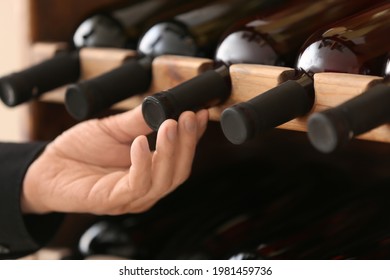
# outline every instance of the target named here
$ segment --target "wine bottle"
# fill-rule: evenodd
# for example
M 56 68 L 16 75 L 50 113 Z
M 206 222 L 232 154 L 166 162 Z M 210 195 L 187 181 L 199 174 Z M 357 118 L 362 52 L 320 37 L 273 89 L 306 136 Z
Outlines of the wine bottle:
M 180 14 L 167 21 L 163 21 L 151 27 L 140 39 L 137 50 L 139 55 L 136 59 L 131 59 L 119 67 L 95 78 L 69 86 L 66 93 L 65 104 L 70 115 L 79 120 L 86 119 L 118 102 L 136 94 L 146 91 L 150 85 L 152 78 L 151 67 L 154 58 L 161 55 L 168 54 L 190 56 L 210 57 L 212 51 L 216 46 L 218 39 L 227 26 L 237 19 L 261 9 L 276 5 L 280 0 L 276 1 L 264 0 L 257 1 L 253 0 L 246 1 L 234 0 L 215 0 L 210 3 L 188 12 Z
M 342 219 L 339 215 L 335 215 L 334 219 L 332 220 L 333 224 L 328 224 L 324 230 L 321 230 L 321 237 L 323 241 L 320 247 L 318 243 L 309 250 L 303 251 L 300 258 L 317 258 L 338 259 L 342 258 L 347 259 L 356 259 L 363 255 L 365 251 L 369 252 L 375 249 L 374 247 L 385 236 L 390 233 L 389 226 L 386 222 L 389 209 L 389 205 L 385 198 L 389 195 L 387 186 L 382 186 L 382 188 L 373 187 L 361 197 L 354 202 L 350 203 L 348 211 Z
M 387 188 L 380 190 L 376 190 L 372 188 L 362 196 L 350 201 L 335 213 L 324 220 L 317 228 L 313 235 L 308 238 L 310 240 L 305 240 L 301 246 L 299 246 L 294 254 L 297 258 L 304 259 L 330 259 L 351 258 L 355 257 L 347 245 L 359 239 L 363 239 L 367 236 L 379 231 L 385 226 L 383 221 L 386 221 L 389 208 L 386 198 L 388 194 Z
M 390 227 L 385 223 L 383 218 L 379 223 L 370 226 L 367 232 L 356 234 L 353 236 L 346 242 L 330 252 L 325 256 L 329 256 L 330 259 L 337 260 L 359 260 L 388 259 L 390 255 L 390 244 L 389 240 L 390 236 Z
M 386 218 L 389 208 L 386 198 L 389 193 L 387 184 L 380 184 L 372 186 L 362 186 L 358 189 L 351 188 L 340 194 L 345 197 L 337 204 L 333 204 L 326 215 L 317 216 L 298 230 L 282 235 L 275 235 L 271 238 L 265 239 L 258 238 L 259 243 L 241 248 L 230 256 L 230 259 L 324 259 L 338 260 L 343 259 L 387 259 L 390 253 L 389 248 L 390 228 Z
M 381 232 L 376 232 L 370 235 L 365 238 L 360 239 L 356 242 L 355 242 L 353 247 L 349 246 L 349 250 L 350 254 L 354 256 L 354 259 L 361 260 L 388 260 L 390 256 L 390 228 L 386 228 Z
M 168 118 L 176 119 L 184 110 L 195 110 L 216 105 L 224 102 L 230 96 L 231 85 L 228 67 L 234 63 L 246 63 L 288 66 L 292 66 L 298 52 L 299 48 L 310 34 L 320 27 L 372 5 L 373 1 L 358 1 L 352 2 L 343 0 L 331 1 L 289 1 L 270 11 L 260 11 L 257 16 L 245 19 L 238 23 L 228 31 L 221 41 L 215 54 L 215 69 L 206 72 L 169 90 L 161 92 L 146 98 L 143 103 L 143 114 L 146 121 L 151 128 L 157 130 L 161 123 Z
M 386 198 L 389 194 L 388 184 L 390 183 L 388 178 L 380 182 L 371 185 L 363 191 L 355 203 L 356 211 L 352 213 L 344 225 L 342 225 L 339 219 L 340 226 L 336 228 L 336 234 L 346 241 L 339 244 L 339 238 L 330 238 L 328 241 L 332 240 L 334 244 L 323 244 L 328 247 L 325 254 L 334 259 L 387 259 L 390 255 L 390 244 L 389 240 L 390 234 L 390 225 L 386 222 L 390 208 Z M 316 251 L 323 255 L 320 251 Z
M 276 173 L 271 179 L 262 182 L 262 190 L 269 188 L 275 188 L 280 190 L 272 196 L 268 195 L 260 199 L 265 193 L 253 191 L 249 192 L 252 203 L 247 202 L 246 207 L 240 206 L 233 210 L 236 205 L 229 205 L 221 209 L 216 208 L 211 217 L 202 217 L 203 223 L 194 224 L 179 231 L 170 242 L 167 242 L 166 247 L 158 257 L 162 259 L 170 259 L 174 258 L 185 259 L 223 259 L 227 258 L 236 252 L 245 249 L 252 249 L 257 244 L 292 234 L 308 224 L 326 215 L 345 200 L 344 198 L 356 185 L 352 184 L 337 171 L 331 168 L 326 168 L 322 165 L 314 166 L 299 165 L 296 169 Z M 259 186 L 254 179 L 255 175 L 251 175 L 247 181 L 252 185 Z M 334 180 L 342 180 L 344 188 L 337 188 Z M 313 188 L 313 179 L 322 182 Z M 246 193 L 248 185 L 241 189 Z
M 319 216 L 306 224 L 295 232 L 267 240 L 267 242 L 262 242 L 251 248 L 246 248 L 246 252 L 251 252 L 251 257 L 261 259 L 355 259 L 359 255 L 363 254 L 363 250 L 370 252 L 370 247 L 380 238 L 389 233 L 389 227 L 385 221 L 389 208 L 386 198 L 389 192 L 387 187 L 381 188 L 374 186 L 370 186 L 370 188 L 363 188 L 358 191 L 354 190 L 348 194 L 344 193 L 344 199 L 342 203 L 332 205 L 327 214 L 321 217 Z
M 372 75 L 379 75 L 382 68 L 381 63 L 385 53 L 389 50 L 389 46 L 386 42 L 387 34 L 390 30 L 390 4 L 385 3 L 335 23 L 325 28 L 317 30 L 303 45 L 296 64 L 296 74 L 294 78 L 245 102 L 240 103 L 224 110 L 221 116 L 221 124 L 225 135 L 230 142 L 237 144 L 241 144 L 261 133 L 298 117 L 308 114 L 313 107 L 315 98 L 313 75 L 320 72 L 337 72 Z
M 327 153 L 333 152 L 342 148 L 353 138 L 389 122 L 390 122 L 390 115 L 387 111 L 390 100 L 390 60 L 388 60 L 384 75 L 386 75 L 382 82 L 369 88 L 368 90 L 357 96 L 333 108 L 320 112 L 312 114 L 308 119 L 308 136 L 311 143 L 316 149 L 322 152 Z
M 355 259 L 366 260 L 383 259 L 381 260 L 389 259 L 390 255 L 390 225 L 386 222 L 387 218 L 386 216 L 388 212 L 388 203 L 385 202 L 384 206 L 379 215 L 383 214 L 380 219 L 376 219 L 377 222 L 373 225 L 369 227 L 369 232 L 364 234 L 360 234 L 351 240 L 340 250 L 338 250 L 342 252 L 342 257 Z M 381 189 L 386 191 L 388 189 L 389 179 L 387 178 L 375 186 L 374 190 L 377 189 Z M 376 195 L 379 200 L 381 196 L 386 198 L 388 194 L 381 192 Z
M 197 0 L 193 4 L 189 4 L 184 0 L 129 0 L 126 6 L 116 7 L 110 10 L 98 12 L 88 17 L 78 26 L 73 35 L 70 51 L 61 51 L 52 58 L 32 66 L 19 72 L 13 73 L 1 78 L 0 79 L 0 97 L 5 104 L 9 106 L 14 106 L 30 100 L 39 96 L 44 93 L 71 82 L 78 81 L 80 74 L 80 64 L 79 49 L 83 47 L 98 47 L 127 48 L 136 46 L 139 37 L 146 28 L 157 21 L 171 16 L 175 12 L 179 12 L 185 9 L 191 8 L 196 4 L 206 0 Z

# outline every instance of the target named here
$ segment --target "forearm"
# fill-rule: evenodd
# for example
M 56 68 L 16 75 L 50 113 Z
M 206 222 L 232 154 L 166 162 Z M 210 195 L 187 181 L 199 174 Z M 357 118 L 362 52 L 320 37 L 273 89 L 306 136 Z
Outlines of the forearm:
M 0 143 L 0 160 L 1 164 L 0 175 L 0 258 L 14 258 L 34 251 L 38 249 L 50 239 L 61 222 L 61 215 L 56 214 L 46 215 L 25 215 L 21 209 L 21 196 L 24 177 L 30 165 L 44 149 L 47 143 L 41 142 L 22 144 L 6 143 Z

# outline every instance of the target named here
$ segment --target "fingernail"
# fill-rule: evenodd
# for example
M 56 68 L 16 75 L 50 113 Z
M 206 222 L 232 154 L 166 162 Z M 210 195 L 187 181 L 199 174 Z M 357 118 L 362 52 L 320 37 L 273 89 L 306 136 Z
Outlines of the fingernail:
M 147 152 L 151 151 L 149 149 L 149 145 L 147 139 L 139 139 L 138 144 L 138 146 L 141 152 Z M 138 137 L 142 137 L 144 136 L 140 136 Z
M 176 138 L 177 134 L 177 130 L 176 126 L 172 126 L 168 128 L 167 135 L 169 141 L 174 142 Z
M 185 127 L 188 132 L 194 132 L 196 128 L 196 123 L 194 119 L 195 118 L 187 118 L 185 121 Z
M 150 151 L 149 146 L 149 144 L 146 138 L 145 141 L 141 141 L 141 147 L 144 152 L 148 152 Z

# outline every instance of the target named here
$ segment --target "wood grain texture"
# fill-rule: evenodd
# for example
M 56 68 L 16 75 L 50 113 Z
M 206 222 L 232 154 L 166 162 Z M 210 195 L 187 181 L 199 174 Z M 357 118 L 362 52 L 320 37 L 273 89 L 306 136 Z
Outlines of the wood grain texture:
M 90 79 L 97 76 L 102 74 L 122 65 L 125 60 L 136 56 L 136 51 L 132 50 L 121 49 L 111 48 L 84 48 L 80 50 L 80 55 L 81 79 Z
M 32 63 L 38 63 L 49 58 L 53 56 L 57 53 L 63 51 L 69 50 L 69 46 L 66 42 L 60 41 L 56 42 L 40 42 L 33 44 L 31 49 L 32 55 L 32 59 L 33 57 Z
M 293 68 L 279 67 L 260 65 L 241 64 L 231 65 L 229 70 L 232 82 L 232 92 L 230 98 L 225 103 L 220 106 L 210 109 L 210 117 L 214 120 L 218 120 L 222 111 L 226 108 L 237 103 L 246 101 L 259 94 L 276 86 L 281 82 L 287 80 L 294 72 Z

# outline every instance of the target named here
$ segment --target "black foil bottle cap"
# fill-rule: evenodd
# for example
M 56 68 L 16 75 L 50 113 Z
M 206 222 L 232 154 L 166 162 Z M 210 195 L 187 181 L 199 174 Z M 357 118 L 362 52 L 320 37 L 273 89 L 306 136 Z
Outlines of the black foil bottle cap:
M 347 121 L 342 116 L 335 111 L 331 110 L 313 114 L 308 118 L 307 125 L 308 133 L 308 137 L 312 145 L 319 151 L 323 153 L 330 153 L 336 151 L 342 147 L 352 138 L 353 134 L 350 130 Z
M 255 113 L 249 104 L 241 103 L 226 109 L 222 112 L 220 121 L 223 132 L 226 138 L 232 143 L 237 145 L 242 144 L 253 137 L 255 135 L 256 127 L 256 117 Z
M 79 120 L 84 120 L 88 118 L 92 114 L 91 107 L 94 107 L 94 99 L 93 93 L 89 92 L 87 87 L 84 88 L 82 83 L 76 84 L 78 85 L 73 84 L 68 86 L 66 93 L 66 99 L 65 106 L 68 112 L 74 119 Z
M 162 92 L 145 98 L 142 104 L 142 112 L 145 120 L 149 127 L 156 131 L 157 131 L 160 126 L 166 119 L 171 118 L 175 118 L 177 117 L 175 113 L 172 105 L 172 101 L 170 100 L 169 95 L 164 95 L 164 92 Z
M 17 86 L 13 84 L 13 80 L 11 75 L 4 78 L 0 79 L 0 97 L 4 104 L 5 104 L 10 107 L 16 106 L 17 104 L 21 103 L 24 98 L 21 99 L 17 97 L 20 96 L 16 93 L 17 89 L 16 90 Z

